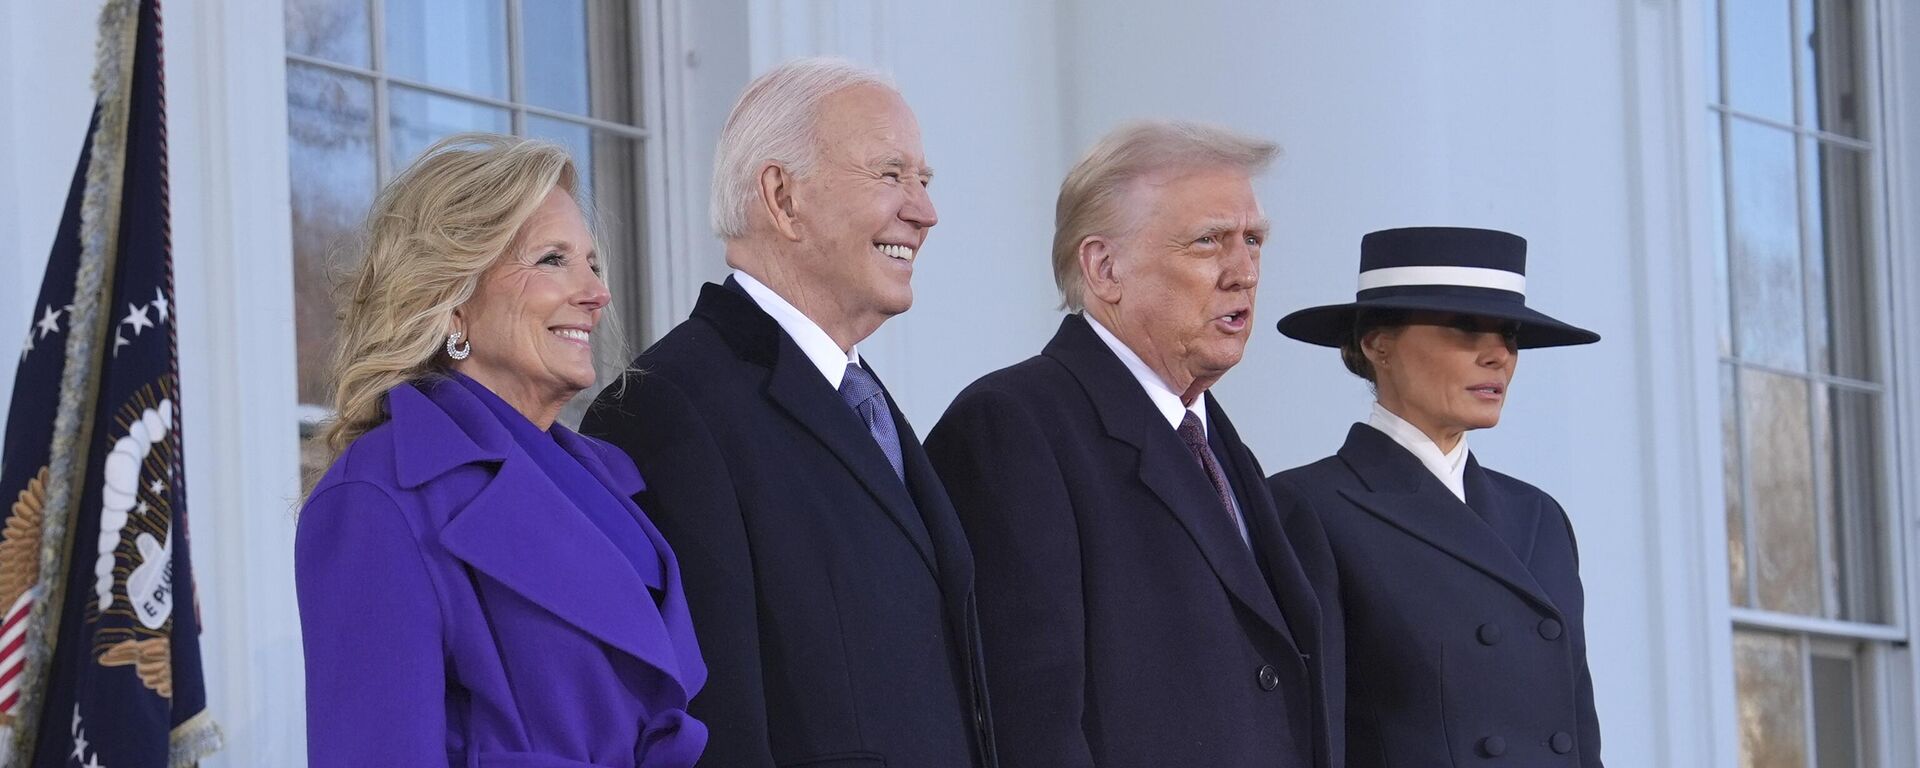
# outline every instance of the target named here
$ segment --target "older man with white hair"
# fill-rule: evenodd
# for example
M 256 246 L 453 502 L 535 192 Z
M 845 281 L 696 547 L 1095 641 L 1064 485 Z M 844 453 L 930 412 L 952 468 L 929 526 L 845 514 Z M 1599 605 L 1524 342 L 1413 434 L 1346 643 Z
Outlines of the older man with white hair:
M 1252 322 L 1267 222 L 1250 184 L 1278 152 L 1274 144 L 1203 124 L 1157 121 L 1124 126 L 1100 141 L 1064 180 L 1057 203 L 1052 266 L 1068 315 L 1040 355 L 982 378 L 963 391 L 929 435 L 927 449 L 950 491 L 976 555 L 981 619 L 1003 766 L 1045 768 L 1209 766 L 1296 768 L 1340 766 L 1339 617 L 1321 615 L 1316 591 L 1332 588 L 1325 538 L 1290 540 L 1259 466 L 1208 389 L 1241 360 Z
M 856 346 L 887 320 L 911 307 L 914 262 L 936 218 L 915 115 L 882 75 L 838 60 L 809 59 L 786 63 L 752 82 L 732 111 L 717 147 L 711 217 L 734 273 L 721 285 L 705 285 L 691 316 L 640 356 L 627 377 L 599 394 L 581 430 L 619 445 L 634 458 L 648 486 L 636 498 L 680 556 L 688 602 L 710 677 L 690 711 L 712 730 L 703 766 L 906 766 L 938 768 L 994 764 L 974 607 L 972 558 L 952 506 L 910 426 Z

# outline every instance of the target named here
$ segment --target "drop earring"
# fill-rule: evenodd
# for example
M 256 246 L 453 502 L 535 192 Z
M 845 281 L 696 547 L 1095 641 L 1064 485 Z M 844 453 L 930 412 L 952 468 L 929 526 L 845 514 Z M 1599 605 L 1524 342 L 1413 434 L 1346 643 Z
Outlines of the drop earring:
M 459 331 L 453 331 L 448 335 L 445 345 L 446 354 L 452 359 L 457 361 L 467 359 L 471 353 L 471 341 L 462 344 L 463 333 Z

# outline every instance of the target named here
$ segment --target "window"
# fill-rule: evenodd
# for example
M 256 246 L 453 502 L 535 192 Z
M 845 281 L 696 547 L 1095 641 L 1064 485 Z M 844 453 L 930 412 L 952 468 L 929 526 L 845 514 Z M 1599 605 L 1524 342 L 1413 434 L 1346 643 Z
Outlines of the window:
M 288 0 L 285 4 L 290 164 L 300 401 L 305 434 L 331 401 L 327 368 L 335 326 L 334 283 L 351 265 L 355 233 L 379 186 L 435 141 L 456 131 L 483 130 L 546 138 L 570 148 L 578 164 L 590 209 L 595 211 L 609 283 L 616 297 L 612 318 L 629 339 L 643 338 L 638 303 L 644 284 L 643 144 L 650 136 L 642 121 L 642 3 L 577 0 Z M 590 391 L 563 418 L 574 421 Z
M 1724 227 L 1716 254 L 1723 302 L 1719 337 L 1728 559 L 1742 765 L 1751 768 L 1837 768 L 1868 765 L 1876 711 L 1871 694 L 1888 650 L 1908 637 L 1898 607 L 1897 510 L 1889 475 L 1890 375 L 1885 353 L 1884 258 L 1877 233 L 1879 152 L 1874 131 L 1872 0 L 1723 0 L 1714 4 L 1708 49 L 1714 69 L 1712 137 Z

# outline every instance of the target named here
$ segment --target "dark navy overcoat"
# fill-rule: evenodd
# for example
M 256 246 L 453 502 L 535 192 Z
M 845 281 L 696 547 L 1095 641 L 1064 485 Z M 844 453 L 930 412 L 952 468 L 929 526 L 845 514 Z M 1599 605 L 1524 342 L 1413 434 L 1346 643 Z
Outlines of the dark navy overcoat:
M 1278 504 L 1304 512 L 1294 519 L 1318 521 L 1337 561 L 1338 587 L 1332 599 L 1344 620 L 1347 664 L 1347 756 L 1351 767 L 1496 765 L 1600 768 L 1600 736 L 1586 656 L 1582 591 L 1576 546 L 1568 518 L 1556 501 L 1535 487 L 1481 467 L 1472 457 L 1465 471 L 1466 504 L 1459 501 L 1414 455 L 1371 426 L 1356 423 L 1337 455 L 1272 476 L 1269 483 Z
M 1229 768 L 1301 768 L 1338 766 L 1338 628 L 1323 620 L 1314 590 L 1316 576 L 1331 576 L 1331 557 L 1317 533 L 1301 548 L 1284 532 L 1257 462 L 1216 400 L 1206 395 L 1209 439 L 1246 522 L 1251 544 L 1243 540 L 1200 464 L 1126 367 L 1080 314 L 1068 315 L 1041 355 L 982 378 L 963 391 L 929 435 L 927 448 L 949 489 L 975 551 L 983 628 L 1002 764 L 1010 768 Z
M 712 675 L 691 711 L 712 729 L 702 765 L 717 768 L 883 768 L 968 768 L 990 759 L 990 723 L 974 619 L 973 562 L 950 502 L 907 421 L 888 398 L 904 461 L 904 485 L 866 426 L 788 334 L 733 281 L 705 286 L 690 317 L 637 358 L 633 375 L 600 393 L 581 429 L 627 450 L 649 482 L 639 499 L 680 555 L 693 617 Z

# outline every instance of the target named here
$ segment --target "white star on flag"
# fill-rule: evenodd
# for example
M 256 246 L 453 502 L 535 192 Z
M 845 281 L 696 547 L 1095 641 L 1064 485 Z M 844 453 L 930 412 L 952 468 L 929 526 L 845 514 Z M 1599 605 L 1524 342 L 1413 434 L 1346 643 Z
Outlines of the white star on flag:
M 156 287 L 156 297 L 151 303 L 156 310 L 158 315 L 158 322 L 162 323 L 166 322 L 169 316 L 169 310 L 170 304 L 161 289 Z
M 156 495 L 160 495 L 165 491 L 166 487 L 165 483 L 161 480 L 157 478 L 149 485 L 149 493 Z
M 41 319 L 35 324 L 41 338 L 51 333 L 59 333 L 58 317 L 62 310 L 57 310 L 47 305 Z
M 154 326 L 148 315 L 149 305 L 141 304 L 137 305 L 129 303 L 127 317 L 123 319 L 122 324 L 132 325 L 136 338 L 144 329 Z
M 27 334 L 20 357 L 23 362 L 34 349 L 34 345 L 35 335 L 34 330 L 30 328 Z
M 113 352 L 115 357 L 117 357 L 117 353 L 120 348 L 129 344 L 128 340 L 121 336 L 117 328 L 116 327 Z

